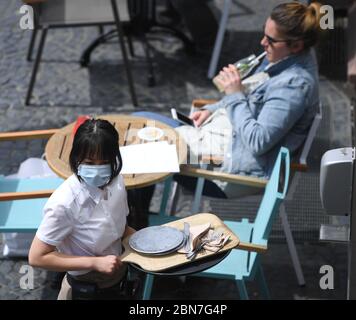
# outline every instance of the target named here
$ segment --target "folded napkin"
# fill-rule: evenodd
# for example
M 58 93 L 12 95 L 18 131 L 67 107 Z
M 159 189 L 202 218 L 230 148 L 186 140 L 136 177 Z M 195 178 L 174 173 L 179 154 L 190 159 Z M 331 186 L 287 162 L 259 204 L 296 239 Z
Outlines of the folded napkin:
M 185 246 L 184 246 L 177 251 L 180 253 L 187 253 L 194 249 L 198 246 L 201 241 L 200 240 L 208 231 L 210 227 L 210 223 L 205 224 L 193 226 L 190 226 L 190 233 L 188 241 L 189 241 L 189 246 L 190 250 L 186 250 Z
M 225 234 L 224 235 L 223 231 L 218 229 L 214 231 L 214 230 L 210 229 L 207 233 L 201 240 L 203 242 L 207 242 L 203 245 L 203 249 L 210 251 L 215 252 L 219 251 L 226 243 L 229 239 L 231 235 Z
M 177 251 L 180 253 L 188 253 L 197 249 L 202 242 L 203 244 L 202 250 L 203 249 L 214 252 L 218 252 L 221 248 L 222 249 L 231 236 L 223 232 L 225 231 L 222 227 L 215 230 L 210 228 L 210 223 L 206 224 L 200 225 L 190 227 L 190 235 L 189 240 L 190 244 L 189 246 L 189 250 L 184 246 Z

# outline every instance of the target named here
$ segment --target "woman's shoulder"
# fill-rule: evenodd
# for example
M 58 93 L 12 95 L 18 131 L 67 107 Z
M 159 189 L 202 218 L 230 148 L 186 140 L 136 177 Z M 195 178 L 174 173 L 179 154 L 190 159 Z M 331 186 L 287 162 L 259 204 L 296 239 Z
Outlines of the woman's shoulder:
M 285 61 L 279 62 L 284 64 L 284 68 L 279 67 L 283 69 L 276 75 L 271 77 L 269 83 L 273 88 L 276 84 L 277 86 L 284 85 L 296 85 L 309 84 L 313 85 L 317 83 L 317 76 L 318 72 L 317 67 L 317 63 L 314 56 L 309 50 L 308 52 L 298 55 L 292 56 Z
M 73 202 L 78 196 L 81 190 L 81 184 L 76 176 L 73 174 L 62 183 L 54 192 L 51 196 L 48 201 L 49 204 L 53 204 L 62 205 L 65 207 L 70 207 Z
M 296 64 L 280 73 L 278 76 L 274 77 L 270 83 L 270 88 L 297 87 L 295 88 L 305 87 L 303 86 L 311 87 L 317 84 L 317 78 L 313 73 L 299 65 Z

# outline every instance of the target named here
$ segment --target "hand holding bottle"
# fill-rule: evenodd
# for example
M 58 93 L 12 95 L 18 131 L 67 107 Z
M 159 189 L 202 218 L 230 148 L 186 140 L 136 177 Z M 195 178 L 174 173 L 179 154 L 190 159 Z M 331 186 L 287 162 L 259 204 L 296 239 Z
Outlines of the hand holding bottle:
M 216 82 L 223 90 L 226 94 L 230 94 L 243 91 L 243 87 L 241 82 L 241 78 L 240 74 L 238 70 L 234 65 L 230 64 L 228 67 L 224 67 L 222 71 L 220 71 L 218 78 Z
M 264 52 L 257 57 L 253 54 L 234 63 L 233 65 L 238 72 L 241 80 L 242 80 L 247 77 L 254 68 L 254 67 L 258 65 L 261 58 L 263 58 L 266 54 L 266 52 Z M 216 86 L 220 92 L 226 91 L 223 85 L 220 80 L 221 80 L 221 71 L 217 76 L 213 78 L 213 82 Z

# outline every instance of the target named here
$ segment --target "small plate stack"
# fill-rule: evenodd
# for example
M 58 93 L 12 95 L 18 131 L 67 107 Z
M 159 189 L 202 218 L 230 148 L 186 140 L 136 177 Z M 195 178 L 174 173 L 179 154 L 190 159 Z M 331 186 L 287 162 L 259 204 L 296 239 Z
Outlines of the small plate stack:
M 166 226 L 152 226 L 140 230 L 135 233 L 130 237 L 129 242 L 130 247 L 137 252 L 142 254 L 153 255 L 163 255 L 171 253 L 176 251 L 183 245 L 185 241 L 185 237 L 182 231 L 178 230 L 178 229 Z

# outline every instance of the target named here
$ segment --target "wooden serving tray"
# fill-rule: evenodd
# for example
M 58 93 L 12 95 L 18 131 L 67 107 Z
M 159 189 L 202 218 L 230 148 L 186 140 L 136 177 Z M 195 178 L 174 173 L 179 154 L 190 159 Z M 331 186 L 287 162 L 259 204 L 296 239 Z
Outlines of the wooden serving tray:
M 153 256 L 155 255 L 146 255 L 138 253 L 131 249 L 128 243 L 130 237 L 126 237 L 123 241 L 125 252 L 121 257 L 121 261 L 134 263 L 138 265 L 143 269 L 149 271 L 160 271 L 179 266 L 192 262 L 191 260 L 187 259 L 185 254 L 176 252 L 165 255 Z M 201 213 L 168 223 L 163 225 L 174 227 L 180 230 L 183 230 L 184 222 L 188 222 L 191 226 L 204 224 L 209 222 L 214 230 L 218 229 L 231 236 L 229 240 L 218 252 L 213 252 L 206 250 L 199 252 L 193 261 L 211 256 L 234 248 L 239 247 L 240 241 L 238 237 L 226 226 L 220 218 L 215 215 L 208 213 Z M 264 246 L 259 249 L 263 250 Z M 258 249 L 254 251 L 259 251 Z

